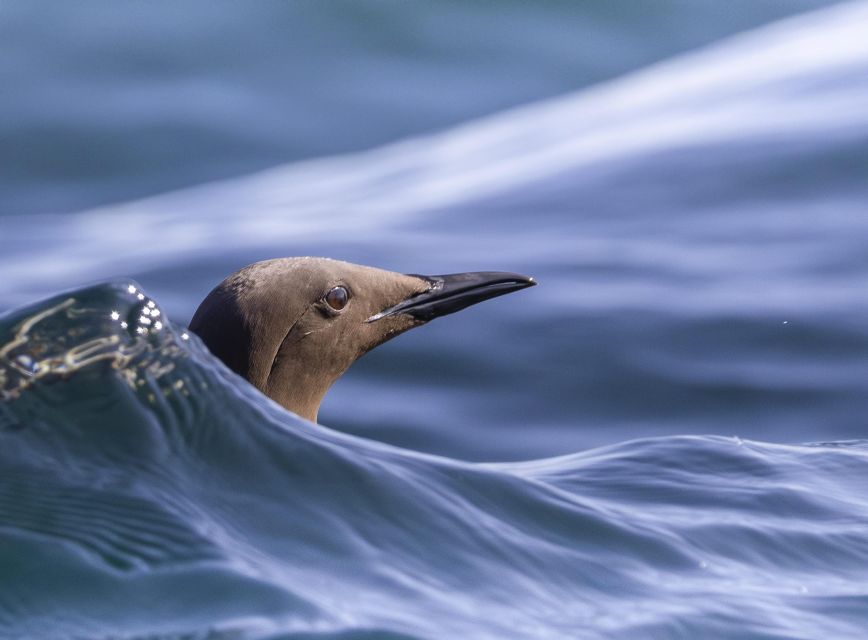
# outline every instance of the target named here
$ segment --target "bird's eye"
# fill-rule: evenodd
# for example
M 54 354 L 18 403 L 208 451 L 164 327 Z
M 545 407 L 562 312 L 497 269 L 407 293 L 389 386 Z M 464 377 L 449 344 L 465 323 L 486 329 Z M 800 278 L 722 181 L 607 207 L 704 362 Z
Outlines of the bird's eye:
M 347 289 L 341 286 L 336 286 L 327 293 L 324 299 L 327 304 L 333 309 L 337 311 L 342 310 L 347 304 L 349 296 Z

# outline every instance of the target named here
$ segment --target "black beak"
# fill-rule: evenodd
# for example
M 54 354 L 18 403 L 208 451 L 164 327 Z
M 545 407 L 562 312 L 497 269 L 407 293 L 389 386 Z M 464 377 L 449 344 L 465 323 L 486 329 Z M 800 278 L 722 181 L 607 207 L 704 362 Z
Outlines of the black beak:
M 454 313 L 479 302 L 538 284 L 533 278 L 518 274 L 501 272 L 471 272 L 467 273 L 433 276 L 414 276 L 430 282 L 432 286 L 426 291 L 411 297 L 369 318 L 366 322 L 372 322 L 383 318 L 400 314 L 406 314 L 425 322 L 434 318 Z

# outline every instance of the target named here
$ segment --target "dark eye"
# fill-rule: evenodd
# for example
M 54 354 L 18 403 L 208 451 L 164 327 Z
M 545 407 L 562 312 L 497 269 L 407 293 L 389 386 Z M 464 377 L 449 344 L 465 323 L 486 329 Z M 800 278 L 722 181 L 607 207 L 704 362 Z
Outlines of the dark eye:
M 345 307 L 348 301 L 349 295 L 347 289 L 341 286 L 338 286 L 331 289 L 326 295 L 324 299 L 327 304 L 334 310 L 339 311 Z

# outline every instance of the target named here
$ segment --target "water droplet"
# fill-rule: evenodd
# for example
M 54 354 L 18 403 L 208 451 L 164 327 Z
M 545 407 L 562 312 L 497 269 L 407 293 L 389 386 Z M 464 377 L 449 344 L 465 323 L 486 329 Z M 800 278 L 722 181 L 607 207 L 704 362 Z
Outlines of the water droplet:
M 37 364 L 31 356 L 24 354 L 15 357 L 16 362 L 24 368 L 29 373 L 35 373 L 38 368 Z

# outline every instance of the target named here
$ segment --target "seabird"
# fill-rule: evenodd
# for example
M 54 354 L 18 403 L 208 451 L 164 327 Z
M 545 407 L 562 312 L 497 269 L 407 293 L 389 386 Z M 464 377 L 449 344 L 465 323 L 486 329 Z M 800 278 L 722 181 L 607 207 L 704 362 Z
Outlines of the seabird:
M 227 277 L 202 301 L 189 326 L 217 358 L 283 407 L 315 423 L 322 398 L 334 382 L 363 354 L 404 331 L 488 299 L 537 284 L 527 276 L 502 272 L 475 272 L 435 276 L 407 275 L 324 258 L 276 258 L 252 264 Z

